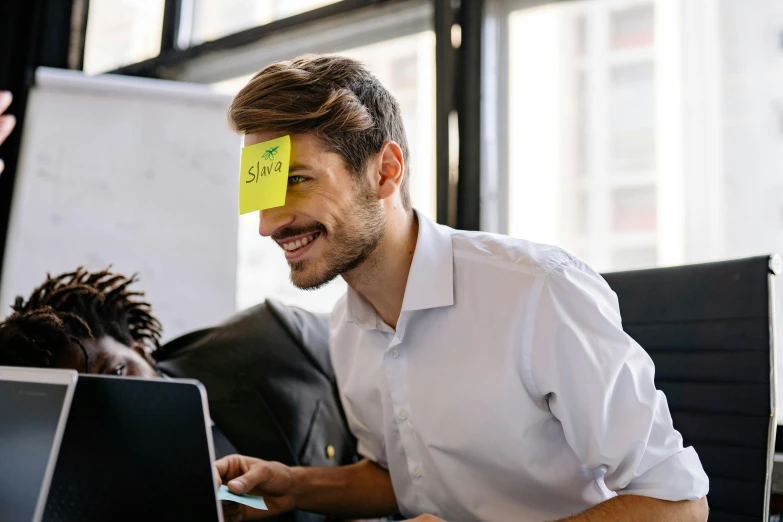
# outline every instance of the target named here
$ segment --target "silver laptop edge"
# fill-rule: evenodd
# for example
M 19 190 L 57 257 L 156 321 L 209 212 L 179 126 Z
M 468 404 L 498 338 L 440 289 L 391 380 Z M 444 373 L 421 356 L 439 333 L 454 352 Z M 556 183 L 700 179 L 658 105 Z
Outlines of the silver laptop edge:
M 69 370 L 28 368 L 24 367 L 0 367 L 0 380 L 19 382 L 31 382 L 45 384 L 57 384 L 66 386 L 66 392 L 61 409 L 53 442 L 48 459 L 32 522 L 40 522 L 43 516 L 46 503 L 67 421 L 78 377 L 77 371 Z

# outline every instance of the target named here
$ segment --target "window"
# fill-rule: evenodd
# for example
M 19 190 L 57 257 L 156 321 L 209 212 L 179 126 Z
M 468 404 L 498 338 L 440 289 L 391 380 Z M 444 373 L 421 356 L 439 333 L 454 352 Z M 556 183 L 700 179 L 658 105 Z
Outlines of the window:
M 191 44 L 193 45 L 212 40 L 253 27 L 298 14 L 313 9 L 339 1 L 340 0 L 195 0 Z
M 431 31 L 420 33 L 359 47 L 342 50 L 340 54 L 362 61 L 395 97 L 400 103 L 410 149 L 410 188 L 413 205 L 428 217 L 435 218 L 434 113 L 435 107 L 434 72 L 434 36 Z M 339 278 L 323 288 L 313 291 L 298 290 L 288 279 L 289 268 L 278 246 L 269 239 L 258 235 L 258 214 L 252 213 L 240 217 L 237 307 L 241 310 L 271 297 L 315 311 L 329 312 L 346 289 L 344 281 Z M 231 94 L 236 93 L 251 77 L 253 73 L 213 84 L 216 89 Z
M 615 49 L 624 49 L 649 46 L 654 43 L 654 5 L 642 3 L 624 8 L 620 7 L 612 11 L 610 15 L 610 48 Z
M 430 31 L 357 48 L 344 50 L 339 54 L 351 57 L 363 62 L 400 103 L 410 151 L 410 188 L 413 205 L 421 212 L 434 220 L 436 216 L 435 138 L 435 60 L 434 56 L 435 46 L 434 34 Z
M 654 66 L 652 62 L 645 62 L 616 66 L 609 71 L 609 89 L 608 93 L 610 145 L 610 168 L 613 174 L 622 174 L 653 170 L 655 161 L 655 125 Z
M 89 8 L 84 60 L 84 71 L 90 74 L 100 73 L 157 56 L 160 51 L 164 9 L 164 0 L 92 0 L 89 4 Z
M 507 24 L 508 144 L 508 230 L 511 235 L 560 245 L 602 271 L 706 261 L 783 251 L 783 127 L 781 121 L 783 93 L 783 4 L 777 0 L 753 0 L 753 7 L 722 1 L 620 0 L 558 2 L 542 6 L 537 1 L 495 2 L 494 6 Z
M 557 2 L 542 6 L 536 0 L 489 2 L 490 16 L 507 24 L 507 35 L 494 43 L 508 72 L 504 82 L 510 94 L 488 110 L 509 110 L 507 143 L 496 145 L 509 160 L 507 216 L 498 211 L 497 223 L 506 219 L 510 235 L 560 245 L 602 272 L 701 262 L 783 252 L 783 2 L 776 0 L 723 1 L 719 0 L 612 0 Z M 777 306 L 777 322 L 783 325 L 783 307 Z M 783 277 L 776 279 L 778 297 L 783 291 Z M 502 83 L 505 69 L 498 67 Z

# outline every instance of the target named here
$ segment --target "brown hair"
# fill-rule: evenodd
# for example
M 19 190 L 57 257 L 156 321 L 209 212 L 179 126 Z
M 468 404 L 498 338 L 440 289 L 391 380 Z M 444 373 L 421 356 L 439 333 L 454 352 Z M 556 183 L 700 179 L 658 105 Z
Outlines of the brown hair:
M 331 151 L 340 155 L 348 168 L 356 177 L 361 176 L 368 160 L 380 151 L 385 142 L 393 141 L 401 146 L 405 166 L 401 188 L 402 205 L 407 209 L 411 208 L 409 189 L 409 151 L 399 104 L 375 77 L 358 61 L 340 56 L 304 55 L 292 60 L 271 64 L 255 75 L 235 97 L 229 109 L 229 121 L 235 131 L 246 134 L 262 131 L 275 131 L 296 134 L 314 133 Z

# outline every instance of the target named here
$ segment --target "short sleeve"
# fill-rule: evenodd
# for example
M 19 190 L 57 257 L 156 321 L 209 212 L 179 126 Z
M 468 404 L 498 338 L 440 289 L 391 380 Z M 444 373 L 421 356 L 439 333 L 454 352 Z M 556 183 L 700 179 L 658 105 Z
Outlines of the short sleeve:
M 584 467 L 602 476 L 607 488 L 620 494 L 636 494 L 670 501 L 697 500 L 708 493 L 708 481 L 694 448 L 683 448 L 682 436 L 674 429 L 665 395 L 654 387 L 654 364 L 645 351 L 623 331 L 616 295 L 599 275 L 581 262 L 575 260 L 552 271 L 543 283 L 536 311 L 535 327 L 530 348 L 531 374 L 538 393 L 545 398 L 553 415 L 560 421 L 566 440 Z

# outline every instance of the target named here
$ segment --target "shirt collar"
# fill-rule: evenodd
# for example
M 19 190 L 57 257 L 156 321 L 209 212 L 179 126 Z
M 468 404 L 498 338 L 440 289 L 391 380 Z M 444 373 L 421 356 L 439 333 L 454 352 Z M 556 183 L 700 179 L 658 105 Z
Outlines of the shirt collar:
M 401 312 L 450 306 L 454 304 L 453 256 L 451 232 L 449 228 L 435 223 L 415 210 L 418 221 L 418 235 L 414 255 L 408 276 Z M 347 320 L 365 328 L 383 329 L 383 322 L 370 304 L 360 294 L 349 287 L 347 293 Z

